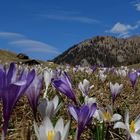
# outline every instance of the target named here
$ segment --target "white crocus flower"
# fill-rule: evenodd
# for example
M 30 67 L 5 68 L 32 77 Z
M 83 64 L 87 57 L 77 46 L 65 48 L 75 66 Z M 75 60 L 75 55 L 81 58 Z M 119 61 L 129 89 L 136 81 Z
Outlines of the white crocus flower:
M 132 120 L 129 124 L 129 112 L 130 111 L 126 110 L 125 117 L 125 123 L 123 122 L 118 122 L 114 124 L 114 130 L 116 128 L 120 128 L 124 129 L 128 132 L 128 136 L 132 138 L 134 140 L 140 140 L 140 115 L 134 120 Z
M 44 93 L 43 98 L 46 98 L 48 87 L 50 85 L 53 74 L 53 71 L 51 69 L 47 68 L 44 70 L 44 79 L 46 88 Z
M 99 75 L 105 74 L 104 73 L 105 71 L 100 69 L 98 73 L 99 73 Z
M 78 69 L 80 70 L 78 71 L 84 72 L 85 71 L 85 67 L 81 67 L 81 65 Z
M 99 74 L 99 78 L 102 82 L 106 82 L 105 81 L 107 77 L 107 75 L 103 74 Z
M 117 121 L 121 119 L 123 117 L 121 115 L 116 113 L 114 114 L 113 115 L 113 111 L 111 106 L 107 106 L 106 109 L 107 110 L 101 109 L 96 111 L 94 117 L 100 122 L 104 122 L 102 121 L 107 122 L 108 122 L 108 123 Z
M 69 120 L 65 126 L 64 127 L 64 122 L 62 118 L 59 119 L 56 123 L 55 127 L 53 127 L 53 125 L 51 121 L 47 116 L 45 119 L 39 127 L 38 126 L 35 121 L 34 123 L 34 127 L 36 135 L 38 139 L 39 140 L 67 140 L 68 134 L 69 132 L 70 122 Z
M 116 72 L 117 76 L 124 77 L 126 77 L 128 73 L 128 71 L 124 69 L 120 69 L 116 70 Z
M 123 84 L 114 83 L 116 84 L 113 85 L 110 81 L 110 88 L 112 96 L 112 98 L 113 104 L 115 100 L 117 95 L 120 93 L 123 87 Z
M 94 87 L 94 85 L 90 86 L 90 82 L 88 80 L 84 79 L 82 84 L 82 82 L 79 83 L 78 87 L 82 93 L 83 97 L 87 96 L 89 92 L 90 89 Z
M 110 81 L 110 89 L 112 93 L 116 93 L 116 94 L 120 93 L 123 87 L 123 84 L 117 84 L 119 83 L 112 84 Z
M 91 73 L 92 75 L 93 71 L 91 68 L 87 68 L 85 71 L 86 73 L 90 75 Z
M 60 103 L 59 105 L 59 99 L 57 95 L 53 98 L 53 99 L 49 101 L 47 98 L 43 99 L 44 100 L 40 102 L 38 106 L 38 110 L 40 114 L 42 117 L 43 118 L 45 118 L 47 116 L 50 118 L 54 116 L 60 108 L 62 104 Z

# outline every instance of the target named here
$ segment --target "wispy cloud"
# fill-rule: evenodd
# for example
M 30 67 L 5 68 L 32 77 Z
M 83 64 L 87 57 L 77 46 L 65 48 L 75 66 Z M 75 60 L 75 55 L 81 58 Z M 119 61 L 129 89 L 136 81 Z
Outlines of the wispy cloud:
M 100 21 L 92 18 L 81 16 L 76 16 L 66 15 L 68 16 L 64 15 L 41 15 L 49 19 L 54 20 L 70 21 L 74 21 L 78 22 L 91 24 L 93 23 L 97 23 Z
M 42 42 L 34 40 L 24 39 L 22 40 L 20 40 L 9 42 L 9 44 L 19 46 L 23 46 L 26 51 L 28 52 L 32 52 L 35 53 L 33 52 L 44 53 L 49 53 L 47 54 L 51 53 L 53 54 L 57 54 L 61 53 L 57 51 L 57 49 L 52 46 Z
M 136 3 L 135 2 L 134 6 L 138 12 L 139 10 L 140 12 L 140 2 Z
M 26 37 L 25 36 L 19 33 L 7 32 L 0 32 L 0 38 L 3 39 L 18 39 Z
M 140 26 L 136 25 L 134 26 L 127 24 L 123 24 L 119 22 L 117 22 L 111 29 L 106 31 L 106 32 L 118 35 L 118 37 L 128 37 L 130 32 L 138 28 Z
M 140 25 L 140 19 L 138 22 L 137 20 L 137 24 Z
M 91 17 L 90 17 L 83 15 L 84 14 L 78 11 L 71 11 L 60 9 L 54 9 L 50 11 L 47 12 L 49 13 L 43 14 L 45 13 L 36 15 L 47 19 L 53 20 L 66 21 L 70 21 L 82 23 L 91 24 L 95 23 L 99 23 L 100 21 Z
M 60 54 L 60 52 L 54 47 L 46 43 L 40 41 L 28 39 L 27 37 L 22 34 L 18 33 L 8 32 L 0 32 L 0 39 L 7 39 L 7 44 L 11 46 L 8 48 L 13 48 L 13 49 L 17 48 L 21 50 L 21 52 L 29 54 L 31 53 L 34 54 L 34 53 L 38 56 L 42 56 L 42 54 L 45 55 L 55 55 L 53 56 Z

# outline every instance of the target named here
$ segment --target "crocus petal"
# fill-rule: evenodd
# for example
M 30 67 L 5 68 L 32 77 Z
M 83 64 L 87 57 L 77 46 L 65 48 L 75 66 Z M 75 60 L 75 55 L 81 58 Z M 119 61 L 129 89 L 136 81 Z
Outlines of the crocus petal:
M 87 105 L 83 105 L 80 111 L 78 122 L 79 126 L 84 127 L 86 124 L 89 118 L 89 113 L 90 111 L 88 106 Z
M 120 114 L 114 114 L 112 117 L 111 121 L 113 122 L 116 121 L 120 120 L 122 117 Z
M 27 81 L 25 85 L 21 86 L 20 90 L 21 96 L 23 95 L 32 82 L 35 76 L 35 70 L 34 69 L 27 74 L 26 70 L 25 72 L 24 70 L 18 80 L 26 80 Z
M 50 119 L 51 118 L 46 117 L 42 123 L 42 125 L 40 127 L 40 132 L 44 132 L 45 130 L 45 134 L 48 135 L 48 133 L 50 130 L 54 130 L 52 123 Z M 43 133 L 42 135 L 44 135 Z M 41 136 L 41 133 L 40 134 Z
M 140 114 L 136 117 L 135 122 L 135 132 L 139 133 L 140 135 Z
M 113 111 L 111 106 L 109 105 L 105 108 L 107 108 L 107 110 L 111 116 L 113 115 Z
M 70 113 L 77 122 L 78 122 L 78 118 L 77 113 L 75 109 L 72 105 L 69 104 L 68 107 Z
M 126 126 L 123 122 L 118 122 L 116 123 L 115 123 L 113 128 L 116 129 L 116 128 L 120 128 L 128 130 Z
M 44 93 L 43 98 L 45 98 L 46 97 L 48 88 L 51 82 L 52 77 L 53 75 L 53 71 L 52 70 L 47 68 L 47 69 L 44 70 L 44 79 L 46 88 Z
M 92 117 L 95 112 L 97 107 L 96 103 L 93 103 L 90 108 L 90 113 L 89 117 Z
M 95 117 L 101 124 L 103 121 L 103 119 L 101 111 L 96 109 L 95 113 L 93 115 L 94 119 Z
M 42 118 L 44 118 L 46 115 L 46 110 L 48 99 L 47 98 L 43 98 L 43 100 L 41 100 L 38 106 L 38 108 L 37 108 Z
M 125 124 L 127 127 L 128 130 L 129 128 L 129 110 L 126 110 L 125 113 Z
M 90 86 L 90 82 L 86 79 L 83 80 L 83 84 L 85 91 L 86 92 L 88 92 Z M 89 93 L 86 93 L 86 95 L 87 94 Z
M 61 136 L 60 132 L 56 132 L 55 137 L 54 135 L 53 140 L 61 140 Z
M 59 118 L 59 119 L 56 124 L 55 127 L 55 129 L 56 133 L 58 130 L 61 134 L 62 136 L 64 129 L 64 123 L 62 118 Z
M 2 69 L 0 69 L 0 88 L 1 90 L 4 86 L 5 78 L 4 74 L 5 76 L 4 70 Z
M 91 97 L 90 99 L 87 95 L 85 98 L 85 104 L 88 104 L 90 106 L 94 103 L 96 103 L 96 98 Z
M 71 86 L 72 81 L 71 81 L 70 77 L 67 72 L 64 71 L 64 77 L 65 77 L 68 84 L 70 88 L 72 88 L 72 84 Z
M 27 95 L 28 100 L 33 112 L 34 117 L 36 120 L 36 115 L 38 103 L 39 98 L 41 91 L 43 80 L 43 79 L 42 75 L 36 76 L 38 75 L 36 75 L 33 81 L 29 87 L 28 88 L 26 92 L 26 97 Z
M 83 96 L 87 96 L 90 88 L 90 84 L 89 86 L 90 82 L 88 80 L 84 79 L 82 84 L 82 82 L 80 82 L 78 86 L 81 91 L 83 95 Z
M 59 99 L 57 95 L 53 98 L 52 102 L 54 103 L 54 109 L 56 109 L 58 105 L 59 101 Z
M 70 121 L 68 121 L 64 128 L 64 130 L 62 134 L 62 140 L 67 140 L 68 135 L 70 126 Z
M 21 86 L 26 84 L 26 80 L 21 80 L 23 81 L 17 81 L 11 84 L 15 85 L 20 86 Z
M 110 85 L 111 93 L 114 93 L 114 87 L 112 83 L 110 81 Z
M 136 83 L 137 77 L 137 72 L 132 72 L 127 75 L 129 76 L 133 89 Z
M 53 102 L 49 102 L 47 105 L 47 107 L 45 111 L 46 111 L 46 115 L 44 116 L 52 117 L 53 112 L 54 110 L 54 106 Z
M 7 85 L 11 83 L 16 80 L 16 72 L 17 72 L 16 68 L 15 63 L 11 63 L 7 74 Z
M 140 140 L 140 135 L 136 133 L 132 133 L 131 136 L 133 140 Z
M 54 108 L 54 114 L 53 112 L 54 116 L 62 106 L 64 104 L 62 102 L 56 107 L 58 108 Z
M 38 140 L 42 140 L 40 138 L 39 132 L 39 129 L 35 121 L 34 122 L 34 129 Z
M 84 96 L 83 91 L 82 83 L 81 81 L 78 85 L 78 87 Z

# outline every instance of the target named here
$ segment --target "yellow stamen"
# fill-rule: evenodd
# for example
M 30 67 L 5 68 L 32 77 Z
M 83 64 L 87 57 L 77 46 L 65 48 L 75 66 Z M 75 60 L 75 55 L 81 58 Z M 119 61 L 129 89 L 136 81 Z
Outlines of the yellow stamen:
M 130 125 L 130 133 L 134 133 L 135 131 L 135 122 L 133 120 Z
M 109 112 L 105 112 L 103 115 L 104 119 L 108 121 L 110 121 L 112 117 L 111 116 Z
M 55 132 L 51 130 L 48 132 L 48 140 L 53 140 L 53 138 L 55 134 Z

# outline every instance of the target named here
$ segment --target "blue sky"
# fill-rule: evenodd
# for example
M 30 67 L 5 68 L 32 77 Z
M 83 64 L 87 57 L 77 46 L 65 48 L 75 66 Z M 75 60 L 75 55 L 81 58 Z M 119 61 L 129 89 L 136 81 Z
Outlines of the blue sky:
M 76 44 L 86 39 L 91 38 L 97 35 L 109 35 L 119 37 L 128 37 L 132 35 L 140 35 L 140 1 L 124 0 L 67 0 L 0 0 L 0 49 L 4 49 L 13 51 L 19 53 L 21 52 L 26 54 L 33 58 L 45 60 L 52 59 L 56 56 L 75 44 Z

